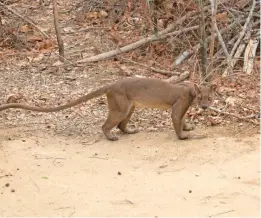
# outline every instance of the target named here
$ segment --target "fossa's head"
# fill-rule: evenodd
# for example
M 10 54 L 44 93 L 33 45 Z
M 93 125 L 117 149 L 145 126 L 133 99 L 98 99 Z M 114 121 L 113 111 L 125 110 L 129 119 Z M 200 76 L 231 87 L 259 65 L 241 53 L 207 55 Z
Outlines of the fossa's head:
M 199 86 L 196 83 L 195 86 L 195 90 L 197 94 L 197 100 L 198 104 L 201 108 L 205 110 L 206 109 L 212 104 L 212 100 L 213 94 L 216 89 L 217 85 L 215 84 L 203 84 Z

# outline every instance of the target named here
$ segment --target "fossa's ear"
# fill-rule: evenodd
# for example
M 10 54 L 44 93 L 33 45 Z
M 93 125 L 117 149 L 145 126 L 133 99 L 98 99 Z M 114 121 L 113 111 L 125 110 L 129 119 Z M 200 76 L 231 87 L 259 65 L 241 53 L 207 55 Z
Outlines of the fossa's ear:
M 194 86 L 196 93 L 200 93 L 200 89 L 198 85 L 195 83 L 194 82 Z

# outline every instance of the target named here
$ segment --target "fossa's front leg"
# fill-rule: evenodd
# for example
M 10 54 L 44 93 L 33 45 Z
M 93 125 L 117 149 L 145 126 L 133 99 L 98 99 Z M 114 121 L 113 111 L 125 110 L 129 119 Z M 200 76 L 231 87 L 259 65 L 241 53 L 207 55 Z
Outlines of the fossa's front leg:
M 185 114 L 189 106 L 183 102 L 181 101 L 183 100 L 179 100 L 173 105 L 172 110 L 172 120 L 174 128 L 179 139 L 181 139 L 181 140 L 189 138 L 189 134 L 188 133 L 183 131 L 185 122 L 184 117 Z

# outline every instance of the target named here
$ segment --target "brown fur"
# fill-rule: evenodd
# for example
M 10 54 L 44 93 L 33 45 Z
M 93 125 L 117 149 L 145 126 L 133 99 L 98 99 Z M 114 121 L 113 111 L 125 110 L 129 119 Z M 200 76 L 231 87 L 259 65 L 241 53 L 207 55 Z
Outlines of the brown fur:
M 129 134 L 137 133 L 137 130 L 128 128 L 127 125 L 134 111 L 135 107 L 148 108 L 172 109 L 172 113 L 171 115 L 175 131 L 179 139 L 186 139 L 190 136 L 182 130 L 190 130 L 191 128 L 185 123 L 184 116 L 191 104 L 196 100 L 201 107 L 206 110 L 210 103 L 210 97 L 213 86 L 203 86 L 199 87 L 190 83 L 185 83 L 172 84 L 158 79 L 144 78 L 128 78 L 103 87 L 67 104 L 56 107 L 45 108 L 37 107 L 16 103 L 4 104 L 0 106 L 0 111 L 10 108 L 19 108 L 33 111 L 46 112 L 53 112 L 63 110 L 97 97 L 106 94 L 108 103 L 109 113 L 107 119 L 102 127 L 103 132 L 108 139 L 113 141 L 118 140 L 118 137 L 112 134 L 111 131 L 116 126 L 122 131 Z

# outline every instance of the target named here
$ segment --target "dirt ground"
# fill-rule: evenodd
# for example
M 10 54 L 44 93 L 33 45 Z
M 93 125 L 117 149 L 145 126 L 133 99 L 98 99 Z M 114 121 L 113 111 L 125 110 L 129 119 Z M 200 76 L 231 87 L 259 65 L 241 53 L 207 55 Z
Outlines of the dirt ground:
M 195 134 L 204 132 L 208 134 L 208 138 L 184 141 L 178 140 L 172 131 L 150 133 L 145 131 L 132 135 L 121 135 L 120 141 L 114 142 L 107 141 L 101 134 L 99 139 L 84 137 L 79 138 L 49 135 L 45 132 L 33 131 L 24 127 L 6 129 L 1 126 L 0 133 L 0 185 L 1 189 L 0 198 L 0 216 L 134 216 L 234 216 L 260 216 L 260 150 L 259 143 L 260 137 L 257 130 L 255 134 L 246 134 L 232 132 L 229 128 L 221 127 L 196 128 Z
M 18 110 L 0 111 L 0 216 L 177 216 L 260 216 L 260 129 L 251 124 L 241 122 L 230 117 L 223 120 L 223 116 L 217 115 L 223 122 L 217 127 L 206 126 L 203 121 L 209 114 L 194 118 L 196 128 L 193 134 L 207 134 L 208 138 L 183 141 L 178 140 L 171 125 L 170 112 L 148 109 L 135 111 L 132 121 L 139 126 L 140 132 L 134 135 L 121 135 L 120 140 L 112 143 L 104 138 L 100 127 L 106 118 L 107 110 L 105 96 L 61 112 L 44 114 Z M 58 57 L 57 52 L 43 51 L 34 53 L 30 50 L 4 51 L 4 56 L 8 57 L 0 65 L 0 104 L 6 103 L 10 96 L 23 96 L 21 102 L 44 107 L 63 104 L 103 85 L 125 77 L 113 61 L 102 62 L 74 67 L 65 67 L 57 65 Z M 74 18 L 77 11 L 72 15 L 68 12 L 78 1 L 64 1 L 59 2 L 61 20 L 60 24 L 63 31 L 66 55 L 73 62 L 80 58 L 95 55 L 97 48 L 102 52 L 118 48 L 118 44 L 111 46 L 104 40 L 104 33 L 98 29 L 87 29 L 88 25 L 78 25 Z M 11 6 L 34 20 L 43 30 L 56 39 L 53 23 L 52 7 L 41 8 L 36 1 L 20 1 Z M 259 71 L 256 76 L 250 76 L 255 82 L 241 102 L 259 111 Z M 130 67 L 132 76 L 138 75 L 153 76 L 148 70 L 136 66 Z M 234 88 L 227 87 L 228 92 L 236 92 Z M 224 101 L 225 97 L 220 94 L 219 101 Z M 248 79 L 245 84 L 252 84 Z M 256 104 L 250 104 L 250 100 Z

